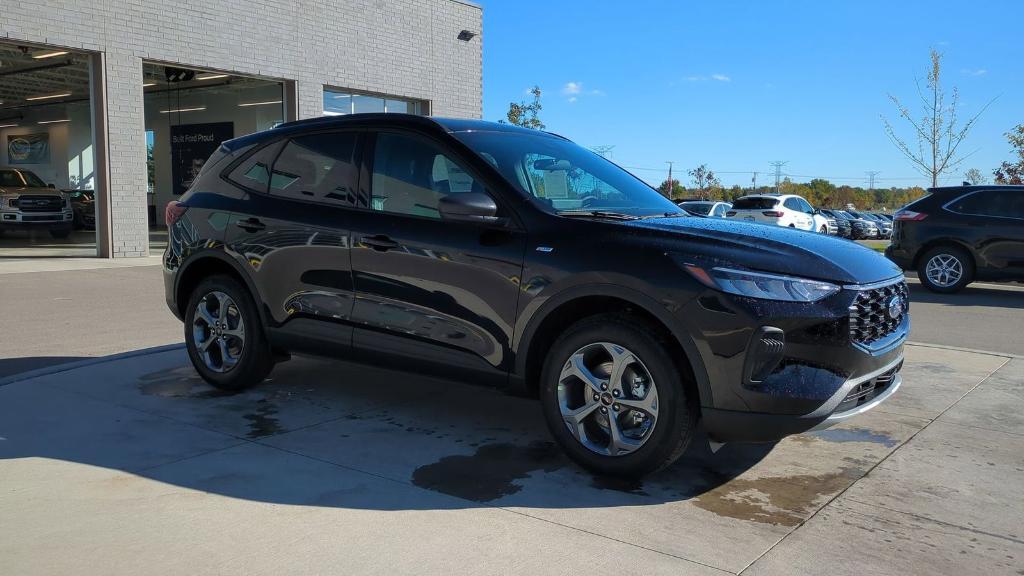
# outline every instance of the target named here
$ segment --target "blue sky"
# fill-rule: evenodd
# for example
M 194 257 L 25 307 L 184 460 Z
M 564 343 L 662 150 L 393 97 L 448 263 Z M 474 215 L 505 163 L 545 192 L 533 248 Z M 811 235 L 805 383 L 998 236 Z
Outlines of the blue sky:
M 965 151 L 974 153 L 946 183 L 959 183 L 966 168 L 977 167 L 987 175 L 1011 154 L 1004 133 L 1024 120 L 1024 44 L 1018 34 L 1024 11 L 1022 0 L 979 2 L 930 1 L 786 2 L 724 1 L 684 2 L 569 0 L 484 0 L 484 118 L 502 119 L 510 102 L 527 98 L 526 89 L 536 83 L 544 91 L 542 119 L 549 129 L 587 146 L 615 145 L 611 158 L 653 184 L 664 180 L 667 160 L 675 161 L 675 175 L 704 162 L 717 172 L 725 185 L 750 185 L 751 171 L 759 170 L 758 183 L 768 182 L 771 160 L 789 161 L 783 170 L 799 181 L 822 175 L 839 184 L 866 185 L 865 171 L 878 170 L 877 187 L 923 185 L 927 183 L 890 143 L 883 129 L 880 113 L 897 120 L 887 92 L 914 104 L 914 78 L 926 76 L 930 48 L 944 52 L 944 85 L 960 90 L 961 116 L 971 115 L 996 97 L 964 143 Z

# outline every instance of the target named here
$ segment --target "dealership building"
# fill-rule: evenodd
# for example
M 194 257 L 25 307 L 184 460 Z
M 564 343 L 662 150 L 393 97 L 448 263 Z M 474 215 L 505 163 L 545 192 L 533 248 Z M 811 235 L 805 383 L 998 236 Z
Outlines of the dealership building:
M 44 221 L 27 230 L 3 223 L 32 219 L 29 201 L 22 207 L 12 198 L 0 207 L 0 256 L 64 255 L 68 256 L 135 257 L 158 253 L 166 242 L 162 207 L 184 191 L 207 155 L 223 140 L 274 127 L 281 122 L 330 114 L 393 112 L 476 118 L 482 116 L 482 8 L 459 0 L 232 0 L 171 2 L 151 0 L 66 0 L 57 3 L 40 0 L 0 1 L 0 178 L 0 194 L 15 194 L 17 180 L 29 173 L 73 209 L 74 232 L 49 231 Z

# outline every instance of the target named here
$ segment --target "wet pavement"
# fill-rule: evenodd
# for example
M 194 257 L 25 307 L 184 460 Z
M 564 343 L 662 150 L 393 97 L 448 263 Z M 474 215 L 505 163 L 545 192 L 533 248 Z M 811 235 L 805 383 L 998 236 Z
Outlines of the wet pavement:
M 537 402 L 478 386 L 345 363 L 299 358 L 278 366 L 266 383 L 236 395 L 211 389 L 193 372 L 181 349 L 110 361 L 0 386 L 0 572 L 14 574 L 284 574 L 288 573 L 677 574 L 1024 574 L 1024 360 L 993 355 L 910 346 L 901 391 L 877 409 L 836 428 L 789 438 L 775 445 L 729 445 L 713 455 L 701 437 L 675 466 L 637 483 L 592 476 L 569 462 L 548 437 Z

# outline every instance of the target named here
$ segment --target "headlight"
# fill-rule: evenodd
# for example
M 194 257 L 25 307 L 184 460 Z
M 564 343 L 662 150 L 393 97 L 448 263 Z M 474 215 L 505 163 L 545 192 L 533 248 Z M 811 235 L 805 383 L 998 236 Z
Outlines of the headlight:
M 707 269 L 687 263 L 685 268 L 699 281 L 708 287 L 728 293 L 753 298 L 792 302 L 815 302 L 839 292 L 841 288 L 837 285 L 818 280 L 717 267 Z

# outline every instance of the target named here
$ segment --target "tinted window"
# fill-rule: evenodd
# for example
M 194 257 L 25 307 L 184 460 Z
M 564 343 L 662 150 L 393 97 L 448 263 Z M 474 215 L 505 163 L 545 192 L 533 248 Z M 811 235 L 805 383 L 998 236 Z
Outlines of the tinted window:
M 740 210 L 759 210 L 775 208 L 778 203 L 778 199 L 772 198 L 754 197 L 756 198 L 741 198 L 736 200 L 733 204 L 733 209 Z
M 484 192 L 484 187 L 475 180 L 456 162 L 439 150 L 437 146 L 423 139 L 390 133 L 381 133 L 377 136 L 373 163 L 372 186 L 372 209 L 389 212 L 434 218 L 441 218 L 438 209 L 439 200 L 449 194 L 472 192 Z
M 46 187 L 46 184 L 33 173 L 25 170 L 0 170 L 0 186 L 9 187 Z
M 252 190 L 262 193 L 266 193 L 270 177 L 270 168 L 284 143 L 279 141 L 263 147 L 246 158 L 231 170 L 227 177 L 235 183 Z
M 978 192 L 961 197 L 949 204 L 948 208 L 953 211 L 964 214 L 1024 218 L 1024 193 L 1007 190 L 990 190 Z
M 334 205 L 352 206 L 356 203 L 353 189 L 357 176 L 353 160 L 357 137 L 356 133 L 339 132 L 316 134 L 295 138 L 289 141 L 274 164 L 270 180 L 270 195 Z
M 711 211 L 713 204 L 709 202 L 684 202 L 678 205 L 686 210 L 690 212 L 704 215 L 708 215 Z
M 801 198 L 798 198 L 798 204 L 803 212 L 808 213 L 813 213 L 814 211 L 813 207 L 805 200 Z

